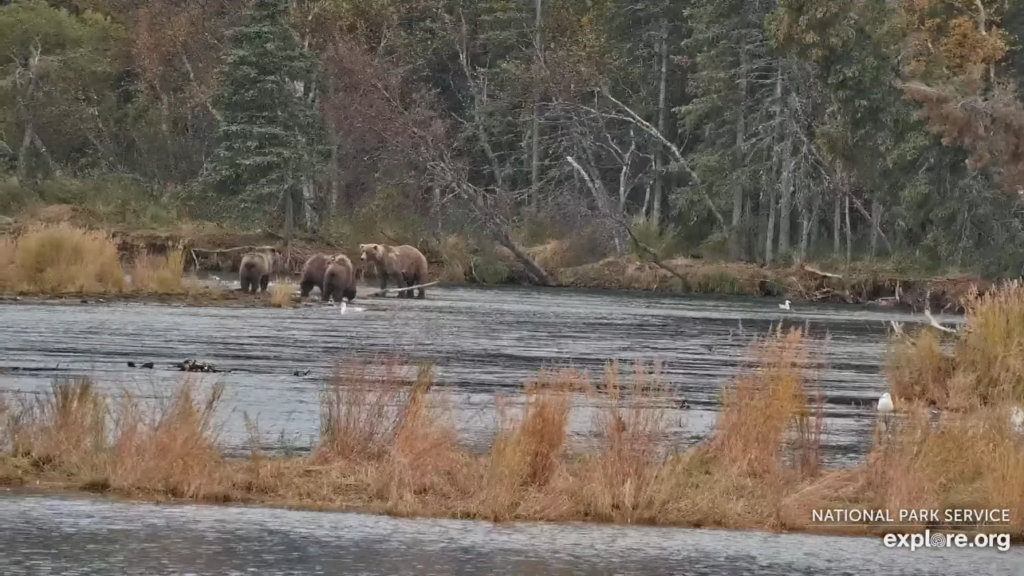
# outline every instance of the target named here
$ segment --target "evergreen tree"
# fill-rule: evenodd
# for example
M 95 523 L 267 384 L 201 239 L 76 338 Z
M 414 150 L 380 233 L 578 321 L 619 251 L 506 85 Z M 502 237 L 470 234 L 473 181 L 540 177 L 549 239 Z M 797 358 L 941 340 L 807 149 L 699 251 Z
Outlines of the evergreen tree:
M 231 204 L 250 213 L 274 208 L 283 204 L 286 228 L 291 226 L 296 206 L 301 204 L 303 192 L 310 189 L 312 180 L 324 164 L 325 149 L 322 145 L 322 133 L 312 96 L 312 81 L 318 64 L 313 56 L 302 48 L 289 22 L 290 9 L 288 0 L 256 0 L 245 24 L 231 31 L 220 90 L 214 103 L 222 112 L 212 164 L 212 177 L 218 192 L 232 200 Z

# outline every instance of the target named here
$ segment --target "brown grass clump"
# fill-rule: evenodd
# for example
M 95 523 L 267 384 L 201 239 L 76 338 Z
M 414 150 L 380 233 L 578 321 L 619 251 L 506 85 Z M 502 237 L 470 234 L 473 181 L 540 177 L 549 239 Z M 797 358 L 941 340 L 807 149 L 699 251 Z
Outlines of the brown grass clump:
M 812 508 L 1012 508 L 1013 524 L 997 528 L 1024 537 L 1024 442 L 1008 427 L 1008 405 L 945 416 L 935 424 L 916 408 L 874 447 L 866 463 L 844 470 L 821 472 L 822 402 L 803 331 L 777 331 L 752 346 L 751 363 L 723 392 L 723 410 L 710 440 L 685 452 L 667 442 L 670 391 L 654 371 L 637 364 L 628 384 L 615 363 L 598 380 L 575 370 L 545 370 L 525 386 L 520 411 L 503 403 L 492 449 L 481 454 L 460 447 L 444 392 L 435 391 L 429 365 L 413 372 L 397 359 L 340 365 L 321 391 L 321 438 L 309 456 L 266 456 L 255 443 L 249 459 L 228 459 L 217 450 L 215 416 L 223 388 L 215 386 L 201 398 L 193 382 L 180 383 L 168 401 L 147 414 L 129 393 L 103 399 L 88 381 L 59 382 L 48 397 L 0 407 L 0 483 L 28 482 L 204 501 L 241 501 L 317 509 L 359 509 L 390 514 L 504 520 L 598 521 L 756 529 L 829 530 L 811 523 Z M 593 450 L 575 454 L 568 452 L 567 430 L 576 398 L 586 394 L 598 408 L 592 428 Z
M 1024 284 L 1014 281 L 981 296 L 974 290 L 965 301 L 966 325 L 953 339 L 952 356 L 943 352 L 939 333 L 928 327 L 911 337 L 900 337 L 887 361 L 886 374 L 891 382 L 893 397 L 912 402 L 920 401 L 943 408 L 969 410 L 1011 402 L 1024 403 L 1024 319 Z
M 723 408 L 712 446 L 712 452 L 721 464 L 741 475 L 757 477 L 772 477 L 781 473 L 784 451 L 788 447 L 797 449 L 799 454 L 796 460 L 812 474 L 817 472 L 821 435 L 820 413 L 812 415 L 805 389 L 809 359 L 802 330 L 795 328 L 784 334 L 780 328 L 774 336 L 755 346 L 754 357 L 756 363 L 752 370 L 739 376 L 734 385 L 723 393 Z M 810 424 L 811 418 L 819 421 Z
M 7 477 L 38 475 L 71 479 L 84 488 L 200 499 L 210 498 L 225 492 L 219 478 L 223 465 L 212 420 L 223 391 L 223 386 L 214 385 L 204 400 L 197 402 L 195 384 L 186 380 L 175 388 L 168 400 L 150 414 L 145 413 L 131 394 L 123 394 L 113 406 L 87 378 L 55 382 L 50 394 L 25 401 L 9 415 L 2 435 L 10 455 L 6 463 Z
M 1024 450 L 1019 434 L 1010 430 L 1007 407 L 981 409 L 969 414 L 945 414 L 938 423 L 930 423 L 926 410 L 916 409 L 911 412 L 898 433 L 872 453 L 865 468 L 865 502 L 871 506 L 892 509 L 1011 509 L 1013 526 L 1018 534 L 1024 534 Z
M 270 298 L 269 299 L 271 305 L 280 308 L 291 307 L 296 304 L 294 296 L 296 292 L 296 286 L 291 283 L 283 283 L 275 282 L 270 286 L 268 290 Z
M 184 251 L 173 250 L 165 255 L 152 255 L 144 252 L 137 257 L 132 268 L 131 277 L 132 288 L 137 291 L 165 293 L 180 293 L 186 291 L 186 287 L 183 281 L 184 261 Z
M 915 399 L 934 405 L 944 404 L 949 396 L 949 382 L 955 367 L 953 359 L 942 350 L 940 337 L 935 330 L 924 330 L 913 338 L 902 337 L 896 339 L 891 348 L 883 371 L 891 385 L 891 392 L 894 399 Z
M 0 287 L 6 290 L 53 294 L 76 293 L 110 293 L 124 290 L 126 281 L 119 259 L 116 243 L 104 232 L 79 229 L 66 224 L 33 226 L 14 241 L 9 239 L 0 244 Z

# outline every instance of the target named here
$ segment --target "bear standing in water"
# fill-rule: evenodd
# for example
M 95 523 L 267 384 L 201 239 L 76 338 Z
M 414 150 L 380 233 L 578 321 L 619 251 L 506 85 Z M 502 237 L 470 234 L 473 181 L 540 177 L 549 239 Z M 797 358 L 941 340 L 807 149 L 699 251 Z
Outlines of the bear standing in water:
M 318 253 L 311 256 L 304 265 L 302 272 L 302 278 L 300 284 L 301 297 L 304 298 L 308 297 L 313 287 L 319 287 L 323 290 L 324 276 L 328 266 L 332 262 L 332 257 L 325 254 Z
M 350 304 L 356 296 L 355 277 L 353 265 L 350 259 L 343 254 L 334 257 L 329 262 L 324 273 L 321 299 L 326 302 L 333 297 L 334 301 L 340 303 L 344 297 Z
M 360 259 L 363 265 L 372 264 L 375 268 L 381 280 L 381 291 L 386 290 L 388 276 L 394 276 L 400 288 L 409 287 L 427 282 L 428 274 L 428 266 L 426 258 L 418 249 L 410 245 L 393 246 L 380 244 L 363 244 L 359 246 L 361 252 Z M 413 298 L 412 289 L 398 293 L 399 297 Z M 417 298 L 421 299 L 425 298 L 425 288 L 417 288 Z
M 255 294 L 258 286 L 261 292 L 265 293 L 269 284 L 270 274 L 276 270 L 279 255 L 275 249 L 268 248 L 254 252 L 247 253 L 242 258 L 239 270 L 239 279 L 242 291 Z

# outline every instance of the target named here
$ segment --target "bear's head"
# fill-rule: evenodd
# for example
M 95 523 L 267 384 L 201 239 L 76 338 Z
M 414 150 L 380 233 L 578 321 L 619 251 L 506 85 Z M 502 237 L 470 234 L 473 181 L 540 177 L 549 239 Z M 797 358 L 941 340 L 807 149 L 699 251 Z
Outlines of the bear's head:
M 383 257 L 387 247 L 381 244 L 360 244 L 360 260 L 364 263 L 368 261 L 375 262 L 379 262 Z

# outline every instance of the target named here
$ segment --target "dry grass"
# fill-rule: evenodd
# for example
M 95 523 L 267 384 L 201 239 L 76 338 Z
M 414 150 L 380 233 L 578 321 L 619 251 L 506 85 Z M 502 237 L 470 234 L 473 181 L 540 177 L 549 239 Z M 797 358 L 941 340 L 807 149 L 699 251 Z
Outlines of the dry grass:
M 187 287 L 183 281 L 184 261 L 184 251 L 175 250 L 165 255 L 151 255 L 147 253 L 142 253 L 136 258 L 132 268 L 131 277 L 131 285 L 134 290 L 147 292 L 170 293 L 179 293 L 187 291 Z
M 51 294 L 78 293 L 116 293 L 125 290 L 126 281 L 120 262 L 116 244 L 107 233 L 76 228 L 63 224 L 32 227 L 15 240 L 7 239 L 0 245 L 0 288 L 9 291 L 20 291 Z
M 284 282 L 286 283 L 274 282 L 268 289 L 270 305 L 279 308 L 292 307 L 296 305 L 295 294 L 297 291 L 297 286 L 293 283 Z
M 874 449 L 864 465 L 823 474 L 820 464 L 823 423 L 820 394 L 802 331 L 774 332 L 751 347 L 751 362 L 723 392 L 723 410 L 712 437 L 700 446 L 682 451 L 667 441 L 669 390 L 657 373 L 638 364 L 627 379 L 613 363 L 599 379 L 574 370 L 545 371 L 525 386 L 518 408 L 504 402 L 491 450 L 481 455 L 460 446 L 445 395 L 434 391 L 430 367 L 413 372 L 397 360 L 340 365 L 321 391 L 320 441 L 308 457 L 264 455 L 255 443 L 248 459 L 227 459 L 218 453 L 214 415 L 222 390 L 217 386 L 201 397 L 194 383 L 183 382 L 157 411 L 144 413 L 129 393 L 102 399 L 88 381 L 58 383 L 46 398 L 14 404 L 0 414 L 5 455 L 0 457 L 0 480 L 108 490 L 121 494 L 210 501 L 242 501 L 316 509 L 359 509 L 391 514 L 506 520 L 597 521 L 736 528 L 812 530 L 811 508 L 863 507 L 1016 508 L 1012 533 L 1024 536 L 1024 446 L 1007 427 L 1005 414 L 990 408 L 930 424 L 922 414 L 914 416 Z M 567 429 L 575 398 L 587 394 L 599 407 L 593 425 L 594 450 L 573 454 L 567 450 Z
M 117 242 L 105 232 L 77 228 L 67 223 L 30 225 L 21 236 L 0 238 L 0 291 L 24 294 L 56 296 L 73 294 L 106 295 L 185 295 L 192 296 L 207 292 L 195 278 L 184 278 L 184 250 L 171 250 L 162 256 L 144 252 L 136 257 L 130 267 L 130 283 L 121 262 Z
M 886 373 L 891 382 L 893 397 L 909 402 L 922 402 L 944 408 L 962 411 L 1009 404 L 1024 404 L 1024 292 L 1024 286 L 1015 280 L 982 296 L 973 291 L 965 301 L 966 325 L 957 335 L 949 337 L 952 341 L 952 354 L 946 354 L 941 348 L 941 336 L 931 328 L 925 328 L 915 335 L 899 337 L 887 362 Z

